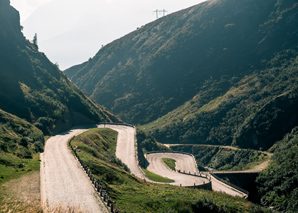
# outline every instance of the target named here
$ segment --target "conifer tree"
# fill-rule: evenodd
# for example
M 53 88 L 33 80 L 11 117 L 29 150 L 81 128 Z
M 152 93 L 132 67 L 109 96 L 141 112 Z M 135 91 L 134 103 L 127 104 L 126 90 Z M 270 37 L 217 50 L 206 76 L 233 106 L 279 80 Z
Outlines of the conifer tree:
M 38 50 L 37 38 L 37 34 L 36 32 L 33 38 L 33 43 Z

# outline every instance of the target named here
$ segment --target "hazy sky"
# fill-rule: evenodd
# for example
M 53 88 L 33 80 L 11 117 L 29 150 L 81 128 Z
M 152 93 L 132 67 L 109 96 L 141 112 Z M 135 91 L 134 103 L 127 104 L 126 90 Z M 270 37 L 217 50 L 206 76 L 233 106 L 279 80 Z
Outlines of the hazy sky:
M 62 70 L 85 61 L 94 56 L 102 46 L 107 44 L 119 38 L 141 26 L 153 21 L 156 19 L 156 14 L 152 11 L 165 9 L 168 14 L 203 2 L 205 0 L 11 0 L 11 5 L 15 7 L 20 13 L 21 19 L 21 23 L 24 28 L 23 32 L 27 39 L 32 40 L 35 33 L 37 33 L 39 49 L 46 54 L 53 63 L 58 63 Z

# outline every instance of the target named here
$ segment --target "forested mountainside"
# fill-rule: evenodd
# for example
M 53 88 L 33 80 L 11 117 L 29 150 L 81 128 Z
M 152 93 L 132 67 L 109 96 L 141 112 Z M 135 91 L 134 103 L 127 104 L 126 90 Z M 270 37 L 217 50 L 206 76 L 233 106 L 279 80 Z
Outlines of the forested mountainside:
M 32 43 L 25 39 L 21 31 L 19 12 L 10 6 L 10 0 L 0 0 L 0 27 L 1 25 L 0 37 L 0 109 L 15 115 L 33 124 L 47 134 L 58 132 L 69 128 L 75 125 L 114 120 L 119 120 L 94 104 L 74 85 L 69 80 L 58 68 L 55 64 L 51 63 L 43 53 L 39 52 L 37 42 Z
M 226 80 L 214 81 L 209 82 L 194 98 L 178 108 L 157 120 L 141 127 L 146 131 L 148 131 L 159 140 L 166 143 L 191 143 L 212 144 L 231 145 L 246 148 L 263 149 L 267 150 L 277 141 L 282 139 L 285 134 L 298 124 L 298 114 L 297 110 L 298 102 L 298 54 L 297 50 L 289 50 L 279 53 L 271 60 L 266 63 L 267 69 L 261 70 L 256 70 L 254 73 L 243 78 L 232 87 L 225 93 L 217 96 L 209 102 L 208 98 L 216 92 L 216 85 L 224 84 Z
M 297 124 L 296 110 L 292 111 L 297 101 L 295 89 L 296 85 L 298 33 L 298 3 L 294 0 L 268 0 L 264 1 L 252 0 L 210 0 L 195 6 L 159 19 L 103 47 L 93 58 L 81 65 L 69 69 L 64 71 L 78 87 L 85 91 L 96 100 L 102 100 L 108 108 L 127 122 L 138 124 L 151 123 L 143 127 L 149 131 L 161 142 L 174 143 L 193 143 L 232 144 L 247 148 L 260 148 L 267 149 L 276 141 L 280 139 Z
M 285 135 L 283 139 L 275 144 L 269 151 L 274 153 L 271 163 L 267 170 L 263 172 L 258 176 L 257 181 L 259 189 L 259 193 L 261 196 L 261 202 L 263 205 L 275 207 L 273 208 L 278 211 L 289 212 L 297 212 L 298 206 L 297 195 L 298 197 L 298 187 L 297 189 L 298 181 L 298 127 L 295 127 L 290 133 Z

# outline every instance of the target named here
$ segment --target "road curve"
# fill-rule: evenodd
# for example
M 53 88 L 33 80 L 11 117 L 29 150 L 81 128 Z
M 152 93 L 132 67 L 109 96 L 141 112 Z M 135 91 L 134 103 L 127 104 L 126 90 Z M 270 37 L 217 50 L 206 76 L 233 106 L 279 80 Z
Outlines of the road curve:
M 78 207 L 78 205 L 83 212 L 109 212 L 95 191 L 88 177 L 72 154 L 67 144 L 68 140 L 74 136 L 82 133 L 95 126 L 83 126 L 75 128 L 52 137 L 46 141 L 45 150 L 42 157 L 41 170 L 42 202 L 48 204 L 48 208 L 52 208 L 61 205 L 65 207 L 68 206 Z
M 104 128 L 103 127 L 112 129 L 118 132 L 117 144 L 116 149 L 116 157 L 120 159 L 123 163 L 127 165 L 131 172 L 131 173 L 140 178 L 148 180 L 138 165 L 138 161 L 136 155 L 136 140 L 135 142 L 136 129 L 132 127 L 121 125 L 114 125 L 102 124 L 97 126 L 100 128 Z
M 191 174 L 195 174 L 194 173 L 198 174 L 198 172 L 195 160 L 192 156 L 183 154 L 175 153 L 153 153 L 146 156 L 149 163 L 148 170 L 161 176 L 169 178 L 175 181 L 172 185 L 192 186 L 195 184 L 200 185 L 207 181 L 207 179 L 178 173 L 170 169 L 163 163 L 162 158 L 171 158 L 176 160 L 176 170 L 180 169 L 180 171 L 188 173 L 190 170 Z M 219 181 L 212 177 L 211 178 L 212 186 L 212 190 L 218 192 L 225 193 L 233 196 L 244 197 L 247 195 Z
M 207 179 L 183 174 L 178 173 L 170 169 L 162 162 L 161 158 L 171 158 L 176 160 L 176 169 L 182 171 L 189 172 L 198 174 L 196 163 L 194 158 L 189 155 L 187 155 L 176 153 L 153 153 L 155 154 L 150 154 L 146 157 L 149 163 L 148 170 L 164 177 L 167 177 L 176 181 L 171 185 L 193 186 L 194 184 L 199 185 L 203 184 L 204 182 L 207 183 Z M 130 168 L 132 174 L 133 174 L 140 178 L 150 181 L 144 174 L 141 170 L 138 164 L 136 156 L 136 151 L 135 136 L 136 132 L 135 128 L 119 125 L 106 125 L 99 125 L 98 128 L 109 128 L 113 129 L 118 132 L 117 144 L 116 151 L 116 156 L 124 163 Z M 226 193 L 235 196 L 243 197 L 244 194 L 233 188 L 212 178 L 212 187 L 214 191 Z
M 97 127 L 94 125 L 92 126 L 85 126 L 77 127 L 52 137 L 46 141 L 45 151 L 41 156 L 41 186 L 42 202 L 47 203 L 49 208 L 60 205 L 67 206 L 80 206 L 80 210 L 84 212 L 109 212 L 95 191 L 88 177 L 72 154 L 67 144 L 68 140 L 74 136 L 82 133 L 91 128 Z M 192 157 L 188 155 L 176 154 L 172 156 L 169 154 L 158 155 L 157 153 L 148 155 L 147 158 L 150 164 L 148 170 L 165 177 L 167 177 L 175 180 L 174 185 L 190 186 L 203 184 L 208 179 L 188 175 L 180 174 L 168 168 L 161 160 L 161 158 L 172 158 L 176 160 L 178 169 L 182 171 L 194 173 L 198 173 L 195 161 Z M 148 180 L 138 165 L 136 154 L 135 133 L 135 128 L 119 125 L 98 125 L 99 128 L 105 127 L 116 130 L 118 134 L 116 152 L 116 156 L 130 168 L 132 174 L 140 178 Z M 222 192 L 236 196 L 242 196 L 239 192 L 228 186 L 212 179 L 212 184 L 213 190 Z
M 201 185 L 208 182 L 210 182 L 205 178 L 203 178 L 179 173 L 172 170 L 163 163 L 162 158 L 171 158 L 177 160 L 181 169 L 187 171 L 189 171 L 184 169 L 189 167 L 190 171 L 195 171 L 197 175 L 198 173 L 196 169 L 196 166 L 191 167 L 190 165 L 195 165 L 195 161 L 190 159 L 192 159 L 192 157 L 188 155 L 179 154 L 175 153 L 151 153 L 153 154 L 148 154 L 146 157 L 150 165 L 146 168 L 150 171 L 161 176 L 169 178 L 174 180 L 175 182 L 169 184 L 176 185 L 188 186 Z M 185 163 L 182 163 L 184 159 Z M 194 172 L 191 173 L 194 174 Z

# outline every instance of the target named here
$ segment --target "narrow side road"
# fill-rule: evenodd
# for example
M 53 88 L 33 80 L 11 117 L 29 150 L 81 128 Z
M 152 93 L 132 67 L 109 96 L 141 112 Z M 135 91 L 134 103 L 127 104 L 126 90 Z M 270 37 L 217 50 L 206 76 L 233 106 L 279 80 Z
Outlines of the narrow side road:
M 88 177 L 72 154 L 67 143 L 70 138 L 81 133 L 97 126 L 81 126 L 83 127 L 78 127 L 52 137 L 46 141 L 45 151 L 42 157 L 41 167 L 41 186 L 42 202 L 48 204 L 49 209 L 59 206 L 67 206 L 76 207 L 78 211 L 79 209 L 84 212 L 109 212 L 95 191 Z

